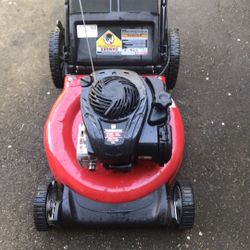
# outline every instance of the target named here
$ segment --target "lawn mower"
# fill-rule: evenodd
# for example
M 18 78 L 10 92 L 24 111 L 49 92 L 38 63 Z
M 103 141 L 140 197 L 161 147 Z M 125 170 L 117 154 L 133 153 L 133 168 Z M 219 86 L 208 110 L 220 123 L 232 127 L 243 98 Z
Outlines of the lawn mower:
M 167 29 L 167 0 L 65 0 L 65 23 L 57 22 L 56 30 L 50 34 L 49 51 L 49 58 L 52 77 L 55 87 L 63 90 L 49 114 L 44 131 L 44 142 L 50 173 L 38 188 L 33 204 L 34 223 L 37 231 L 46 231 L 54 227 L 144 226 L 169 226 L 174 225 L 179 229 L 189 229 L 193 227 L 195 212 L 193 190 L 189 181 L 175 180 L 182 162 L 184 147 L 184 130 L 180 112 L 170 94 L 177 81 L 180 57 L 180 43 L 178 30 Z

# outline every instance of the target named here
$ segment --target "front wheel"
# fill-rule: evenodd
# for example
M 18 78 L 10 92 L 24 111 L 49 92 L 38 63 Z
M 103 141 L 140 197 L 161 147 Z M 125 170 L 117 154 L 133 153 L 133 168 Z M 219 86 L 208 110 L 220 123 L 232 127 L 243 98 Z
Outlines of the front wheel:
M 41 185 L 43 186 L 39 186 L 35 197 L 33 203 L 33 210 L 34 224 L 37 231 L 49 231 L 51 228 L 48 223 L 47 216 L 47 199 L 48 189 L 47 185 Z
M 195 205 L 194 200 L 193 189 L 191 183 L 188 181 L 177 181 L 174 186 L 173 191 L 173 200 L 174 212 L 175 222 L 178 229 L 183 230 L 190 229 L 192 228 L 194 224 L 195 214 Z
M 58 185 L 51 177 L 52 180 L 48 183 L 44 185 L 39 186 L 35 197 L 33 203 L 33 213 L 35 228 L 39 231 L 49 231 L 52 227 L 57 225 L 58 220 L 58 216 L 62 195 L 62 187 Z

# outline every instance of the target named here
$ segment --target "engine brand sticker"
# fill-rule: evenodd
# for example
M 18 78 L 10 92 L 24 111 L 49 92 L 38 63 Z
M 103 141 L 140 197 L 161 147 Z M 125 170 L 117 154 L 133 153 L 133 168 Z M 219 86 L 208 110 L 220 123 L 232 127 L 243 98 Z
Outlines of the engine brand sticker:
M 86 25 L 84 28 L 84 25 L 77 25 L 77 37 L 80 38 L 97 38 L 98 36 L 98 29 L 97 25 Z
M 113 55 L 111 56 L 117 55 L 121 55 L 122 49 L 122 43 L 120 39 L 112 32 L 109 30 L 106 32 L 97 40 L 96 45 L 96 51 L 97 55 Z
M 148 53 L 148 29 L 123 29 L 121 30 L 122 50 L 122 55 L 132 56 L 133 55 L 141 56 L 149 54 Z
M 123 136 L 123 130 L 121 129 L 117 129 L 116 126 L 111 126 L 111 129 L 105 129 L 105 140 L 110 143 L 113 144 L 114 144 L 118 143 Z

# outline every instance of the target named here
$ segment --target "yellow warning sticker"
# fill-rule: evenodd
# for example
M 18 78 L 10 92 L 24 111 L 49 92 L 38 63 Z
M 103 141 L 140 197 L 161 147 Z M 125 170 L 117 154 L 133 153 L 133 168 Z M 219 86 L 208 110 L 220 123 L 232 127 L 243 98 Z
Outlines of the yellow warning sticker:
M 106 32 L 97 40 L 96 45 L 96 51 L 97 55 L 121 55 L 122 49 L 122 42 L 114 33 L 109 30 Z

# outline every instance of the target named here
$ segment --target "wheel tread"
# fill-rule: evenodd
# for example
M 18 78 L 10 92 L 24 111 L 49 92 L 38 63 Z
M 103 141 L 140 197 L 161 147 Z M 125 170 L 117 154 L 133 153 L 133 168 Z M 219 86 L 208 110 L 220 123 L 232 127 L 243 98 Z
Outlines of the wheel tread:
M 63 88 L 63 84 L 64 78 L 63 80 L 62 73 L 60 67 L 60 62 L 61 64 L 60 57 L 60 47 L 61 39 L 63 39 L 62 33 L 59 31 L 55 31 L 50 33 L 49 46 L 49 58 L 51 73 L 52 79 L 54 84 L 56 88 Z
M 175 185 L 179 185 L 182 195 L 182 216 L 180 224 L 178 225 L 178 229 L 184 230 L 193 228 L 195 216 L 195 207 L 193 189 L 191 183 L 188 181 L 177 181 Z
M 178 29 L 174 29 L 169 32 L 169 42 L 170 56 L 170 60 L 169 65 L 167 71 L 167 76 L 168 88 L 170 89 L 174 89 L 175 86 L 177 81 L 179 69 L 180 59 L 180 50 L 181 52 L 180 45 L 179 31 Z
M 33 202 L 33 210 L 34 222 L 35 228 L 39 231 L 48 231 L 50 228 L 47 222 L 46 210 L 47 192 L 47 186 L 39 186 L 37 190 L 37 192 Z

